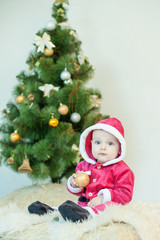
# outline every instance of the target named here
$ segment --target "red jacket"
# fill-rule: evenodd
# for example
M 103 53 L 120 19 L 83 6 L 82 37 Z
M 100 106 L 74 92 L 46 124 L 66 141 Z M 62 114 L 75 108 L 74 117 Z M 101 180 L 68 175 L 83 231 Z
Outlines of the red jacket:
M 130 168 L 122 161 L 119 162 L 108 166 L 104 166 L 98 162 L 97 161 L 95 165 L 89 163 L 85 161 L 83 161 L 78 164 L 76 168 L 76 172 L 79 171 L 87 172 L 90 171 L 91 173 L 90 177 L 90 181 L 87 187 L 83 188 L 74 188 L 69 184 L 69 180 L 67 187 L 70 192 L 75 195 L 80 196 L 81 194 L 87 198 L 87 199 L 91 199 L 99 195 L 103 194 L 103 203 L 112 202 L 118 203 L 125 204 L 131 201 L 133 193 L 134 179 L 134 175 Z

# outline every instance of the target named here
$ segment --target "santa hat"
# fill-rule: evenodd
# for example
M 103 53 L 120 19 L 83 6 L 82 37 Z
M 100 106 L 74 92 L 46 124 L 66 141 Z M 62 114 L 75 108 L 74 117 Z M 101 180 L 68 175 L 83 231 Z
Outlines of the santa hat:
M 118 119 L 114 118 L 109 118 L 100 121 L 94 125 L 93 125 L 89 127 L 81 134 L 80 141 L 80 152 L 85 161 L 90 162 L 88 163 L 94 164 L 96 163 L 96 159 L 93 157 L 92 152 L 92 144 L 91 146 L 92 134 L 93 130 L 103 130 L 115 136 L 118 140 L 120 144 L 121 150 L 120 154 L 114 159 L 111 160 L 103 164 L 103 166 L 111 165 L 120 161 L 124 158 L 126 150 L 126 145 L 124 137 L 124 131 L 123 127 L 121 123 Z

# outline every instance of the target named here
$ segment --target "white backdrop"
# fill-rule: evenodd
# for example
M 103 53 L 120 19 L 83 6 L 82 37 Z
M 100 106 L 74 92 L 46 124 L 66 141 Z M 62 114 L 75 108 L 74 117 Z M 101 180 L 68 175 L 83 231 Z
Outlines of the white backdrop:
M 125 159 L 126 163 L 131 167 L 135 174 L 135 180 L 134 201 L 160 201 L 160 192 L 158 188 L 160 181 L 159 171 L 160 167 L 159 153 L 160 149 L 159 145 L 160 127 L 160 52 L 160 0 L 70 0 L 70 4 L 68 12 L 69 21 L 72 27 L 76 29 L 82 42 L 82 46 L 84 53 L 89 59 L 91 64 L 96 67 L 95 77 L 88 84 L 90 87 L 97 88 L 102 92 L 103 100 L 101 112 L 120 119 L 124 125 L 127 144 L 127 153 Z M 29 52 L 33 49 L 32 41 L 36 32 L 40 29 L 44 27 L 51 18 L 51 8 L 54 1 L 48 0 L 29 0 L 25 1 L 17 0 L 0 0 L 0 25 L 1 33 L 0 42 L 1 46 L 0 63 L 0 112 L 4 109 L 7 103 L 12 97 L 12 92 L 13 88 L 17 83 L 16 75 L 28 67 L 25 63 Z M 25 174 L 15 173 L 2 165 L 0 168 L 0 196 L 9 193 L 15 189 L 32 184 Z

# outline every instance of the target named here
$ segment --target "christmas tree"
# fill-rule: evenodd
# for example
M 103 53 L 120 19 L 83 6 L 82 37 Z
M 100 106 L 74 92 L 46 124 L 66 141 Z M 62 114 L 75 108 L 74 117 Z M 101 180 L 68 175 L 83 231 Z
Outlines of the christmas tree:
M 99 91 L 94 89 L 86 88 L 85 84 L 89 79 L 93 78 L 94 68 L 90 64 L 88 58 L 84 56 L 81 47 L 81 42 L 75 30 L 70 27 L 66 15 L 68 0 L 56 0 L 53 5 L 52 20 L 47 23 L 46 27 L 36 33 L 34 44 L 34 49 L 30 52 L 26 62 L 29 67 L 27 71 L 23 71 L 17 76 L 18 82 L 13 91 L 13 101 L 8 103 L 2 114 L 3 120 L 0 127 L 1 135 L 1 156 L 5 164 L 15 171 L 27 173 L 30 178 L 35 179 L 43 179 L 50 177 L 53 182 L 60 182 L 63 177 L 67 177 L 74 172 L 76 164 L 81 160 L 78 147 L 80 135 L 84 129 L 102 119 L 107 117 L 99 113 L 99 109 L 101 101 L 101 95 Z

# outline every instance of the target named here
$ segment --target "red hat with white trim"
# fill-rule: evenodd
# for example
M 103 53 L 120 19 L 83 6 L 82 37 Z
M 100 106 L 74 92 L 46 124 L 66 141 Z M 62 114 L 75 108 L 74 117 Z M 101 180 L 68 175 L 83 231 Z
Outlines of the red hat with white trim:
M 93 125 L 89 127 L 81 134 L 80 141 L 80 152 L 85 161 L 90 162 L 88 163 L 94 164 L 96 163 L 96 159 L 93 157 L 92 152 L 92 147 L 91 143 L 92 137 L 92 132 L 95 130 L 103 130 L 115 136 L 118 140 L 120 144 L 121 148 L 121 152 L 116 158 L 104 163 L 103 166 L 111 165 L 120 161 L 123 160 L 124 157 L 126 152 L 126 143 L 124 137 L 124 129 L 121 123 L 118 119 L 114 118 L 109 118 L 100 121 L 94 125 Z

